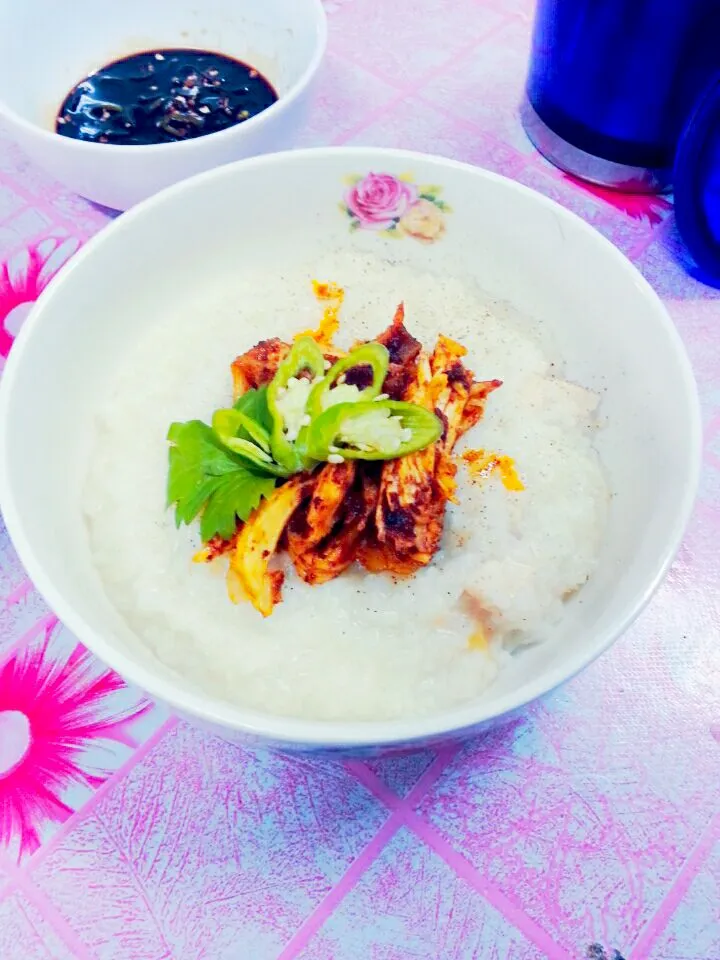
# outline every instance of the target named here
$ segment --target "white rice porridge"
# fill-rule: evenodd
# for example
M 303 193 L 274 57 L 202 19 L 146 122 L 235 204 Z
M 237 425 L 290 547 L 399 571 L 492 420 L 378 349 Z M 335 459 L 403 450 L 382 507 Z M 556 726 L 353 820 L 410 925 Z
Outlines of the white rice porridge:
M 540 642 L 562 613 L 563 598 L 581 586 L 594 571 L 607 509 L 608 494 L 601 464 L 594 448 L 596 395 L 558 378 L 563 366 L 535 325 L 484 296 L 472 283 L 434 276 L 366 257 L 333 254 L 283 277 L 238 280 L 213 303 L 159 319 L 123 362 L 100 411 L 85 500 L 91 547 L 108 595 L 132 628 L 162 662 L 206 693 L 239 705 L 271 713 L 314 719 L 377 720 L 433 714 L 479 696 L 493 681 L 512 648 L 527 642 Z M 191 562 L 200 545 L 197 525 L 176 530 L 172 511 L 166 509 L 167 429 L 172 420 L 210 419 L 213 410 L 231 404 L 230 362 L 260 339 L 276 336 L 288 339 L 301 330 L 317 326 L 321 311 L 310 286 L 312 277 L 339 282 L 346 292 L 338 344 L 374 337 L 387 327 L 400 300 L 405 301 L 407 329 L 431 349 L 440 331 L 468 347 L 467 365 L 478 379 L 502 378 L 504 385 L 489 397 L 484 418 L 455 449 L 479 448 L 511 456 L 526 489 L 510 493 L 495 474 L 480 482 L 471 480 L 464 465 L 458 471 L 458 505 L 448 504 L 442 549 L 427 568 L 401 583 L 354 568 L 325 586 L 304 585 L 288 562 L 282 602 L 266 620 L 250 604 L 232 605 L 225 586 L 226 559 L 208 565 Z M 469 648 L 474 626 L 458 602 L 463 591 L 470 591 L 494 612 L 495 638 L 487 651 Z

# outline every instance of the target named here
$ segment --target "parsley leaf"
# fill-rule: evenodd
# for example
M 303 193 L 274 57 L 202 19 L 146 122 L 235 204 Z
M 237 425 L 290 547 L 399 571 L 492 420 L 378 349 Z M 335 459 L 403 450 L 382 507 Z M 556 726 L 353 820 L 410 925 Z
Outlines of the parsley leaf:
M 172 423 L 168 433 L 170 444 L 167 495 L 168 505 L 175 505 L 175 517 L 177 526 L 191 523 L 202 510 L 201 535 L 205 542 L 217 534 L 227 540 L 236 531 L 236 517 L 244 521 L 258 505 L 263 496 L 269 496 L 275 485 L 275 479 L 254 471 L 244 462 L 221 444 L 209 426 L 198 419 L 184 423 Z
M 206 542 L 217 534 L 224 539 L 228 539 L 235 533 L 238 517 L 245 522 L 263 498 L 270 495 L 275 486 L 274 478 L 256 476 L 244 467 L 236 472 L 226 475 L 210 496 L 203 511 L 200 526 L 202 540 Z
M 253 420 L 268 433 L 272 432 L 273 420 L 268 405 L 267 397 L 268 387 L 264 386 L 257 389 L 250 389 L 240 396 L 234 405 L 234 409 L 244 414 Z

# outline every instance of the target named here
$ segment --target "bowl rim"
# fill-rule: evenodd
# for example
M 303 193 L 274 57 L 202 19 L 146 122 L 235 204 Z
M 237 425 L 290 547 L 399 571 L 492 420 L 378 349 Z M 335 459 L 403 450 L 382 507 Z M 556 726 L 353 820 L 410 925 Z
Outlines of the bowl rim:
M 0 503 L 9 535 L 28 576 L 55 614 L 94 654 L 126 680 L 183 715 L 262 742 L 299 748 L 332 749 L 406 746 L 452 738 L 516 712 L 564 683 L 589 665 L 629 628 L 651 599 L 672 564 L 683 538 L 694 507 L 702 461 L 702 416 L 696 382 L 685 346 L 666 308 L 654 289 L 622 252 L 580 216 L 527 186 L 489 170 L 447 158 L 403 149 L 347 146 L 312 148 L 258 156 L 213 169 L 166 188 L 104 227 L 73 256 L 38 298 L 15 341 L 0 382 Z M 496 700 L 490 709 L 482 696 L 452 709 L 424 717 L 383 721 L 341 721 L 307 720 L 251 710 L 177 686 L 170 677 L 160 676 L 94 632 L 54 586 L 32 544 L 15 501 L 5 447 L 7 432 L 3 427 L 8 418 L 14 382 L 20 374 L 25 350 L 45 314 L 45 306 L 54 294 L 109 236 L 133 229 L 134 223 L 156 208 L 216 178 L 233 178 L 244 170 L 259 166 L 283 167 L 326 157 L 347 156 L 373 165 L 386 160 L 432 164 L 489 181 L 523 194 L 594 237 L 594 241 L 621 270 L 629 271 L 638 290 L 650 301 L 675 350 L 684 395 L 690 412 L 688 427 L 690 454 L 686 459 L 688 473 L 678 510 L 666 533 L 666 546 L 651 568 L 651 575 L 634 600 L 626 604 L 615 624 L 599 634 L 590 650 L 566 659 L 526 685 L 522 696 L 511 690 Z
M 62 137 L 55 131 L 27 119 L 10 106 L 0 92 L 0 116 L 41 140 L 52 141 L 56 146 L 60 140 L 67 150 L 83 151 L 89 156 L 100 149 L 106 155 L 108 147 L 112 149 L 112 156 L 136 155 L 141 148 L 141 156 L 146 157 L 151 153 L 166 156 L 168 149 L 177 152 L 182 148 L 187 154 L 192 150 L 200 150 L 209 143 L 221 144 L 242 132 L 251 131 L 279 116 L 303 95 L 318 72 L 326 52 L 328 37 L 328 19 L 322 0 L 307 0 L 312 6 L 315 28 L 315 43 L 312 56 L 304 71 L 287 92 L 268 107 L 241 123 L 205 135 L 182 141 L 153 144 L 104 144 L 67 137 Z M 152 52 L 138 49 L 137 53 Z

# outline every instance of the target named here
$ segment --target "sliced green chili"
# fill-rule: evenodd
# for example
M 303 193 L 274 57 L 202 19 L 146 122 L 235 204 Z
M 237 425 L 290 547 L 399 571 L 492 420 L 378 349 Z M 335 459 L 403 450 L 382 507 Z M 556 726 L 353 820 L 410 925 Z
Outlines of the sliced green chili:
M 237 408 L 217 410 L 213 416 L 213 428 L 220 439 L 227 445 L 226 437 L 232 439 L 238 438 L 249 439 L 269 454 L 271 450 L 270 439 L 270 433 L 264 426 Z
M 308 465 L 301 449 L 296 442 L 299 434 L 306 421 L 307 404 L 313 381 L 323 376 L 325 361 L 319 346 L 311 337 L 303 337 L 296 341 L 288 355 L 279 366 L 276 375 L 268 386 L 267 402 L 273 425 L 270 440 L 271 449 L 274 459 L 290 473 L 298 472 Z M 300 378 L 303 373 L 310 373 L 310 379 Z
M 443 428 L 441 421 L 431 411 L 412 403 L 388 400 L 365 402 L 347 402 L 333 405 L 310 423 L 307 438 L 307 452 L 314 460 L 336 462 L 342 459 L 384 460 L 398 458 L 425 448 L 440 439 Z
M 378 343 L 369 343 L 355 349 L 335 363 L 326 374 L 322 381 L 313 387 L 308 403 L 308 412 L 313 420 L 331 406 L 343 402 L 356 402 L 371 401 L 381 393 L 383 384 L 387 375 L 389 363 L 389 352 L 383 345 Z M 370 367 L 372 372 L 372 382 L 364 389 L 336 382 L 350 370 L 357 367 Z
M 270 435 L 263 427 L 241 412 L 233 409 L 222 409 L 214 412 L 211 429 L 222 445 L 234 453 L 272 475 L 280 477 L 288 477 L 288 470 L 274 462 L 270 452 Z

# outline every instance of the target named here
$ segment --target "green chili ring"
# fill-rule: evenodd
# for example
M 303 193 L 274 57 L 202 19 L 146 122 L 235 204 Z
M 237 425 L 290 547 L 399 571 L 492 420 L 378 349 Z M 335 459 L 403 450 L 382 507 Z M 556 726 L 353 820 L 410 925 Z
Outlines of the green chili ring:
M 276 462 L 286 469 L 288 473 L 294 473 L 306 469 L 309 465 L 301 449 L 292 441 L 288 439 L 285 420 L 279 405 L 279 399 L 282 391 L 286 389 L 291 378 L 298 377 L 304 372 L 310 373 L 313 380 L 323 376 L 326 361 L 319 346 L 311 337 L 303 337 L 296 341 L 287 357 L 281 362 L 275 375 L 268 387 L 267 398 L 268 407 L 272 420 L 272 428 L 270 440 L 272 454 Z
M 399 458 L 426 448 L 436 442 L 442 436 L 443 424 L 434 413 L 418 405 L 401 401 L 384 400 L 377 401 L 335 404 L 310 423 L 307 436 L 307 452 L 314 460 L 335 462 L 335 459 L 386 460 Z

